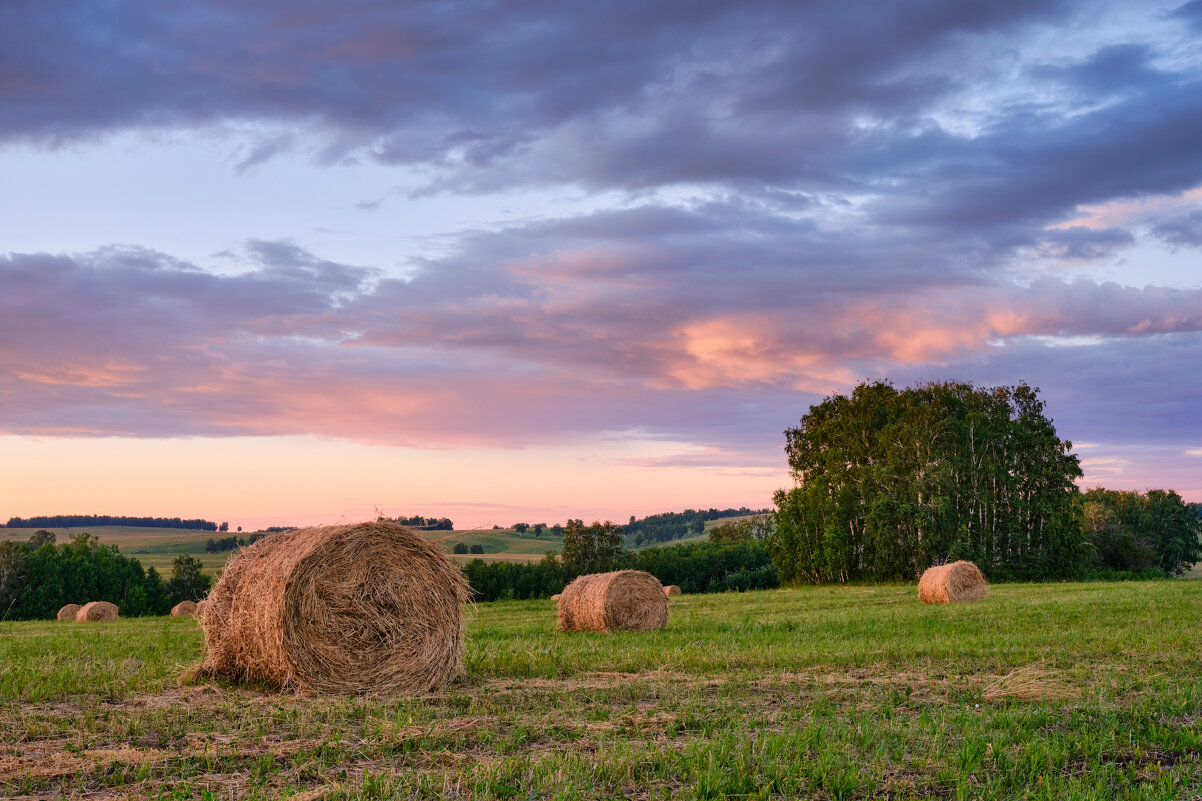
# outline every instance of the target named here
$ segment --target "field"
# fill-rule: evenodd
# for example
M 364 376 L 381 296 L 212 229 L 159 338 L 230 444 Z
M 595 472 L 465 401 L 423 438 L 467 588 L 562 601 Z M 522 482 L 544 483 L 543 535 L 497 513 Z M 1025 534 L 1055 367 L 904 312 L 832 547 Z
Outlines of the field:
M 252 798 L 351 799 L 802 798 L 1202 799 L 1202 582 L 1184 581 L 1111 584 L 999 585 L 979 603 L 931 608 L 916 603 L 914 586 L 815 588 L 674 598 L 667 630 L 651 634 L 555 635 L 553 604 L 546 601 L 481 603 L 469 617 L 465 676 L 441 693 L 410 699 L 311 697 L 275 694 L 262 688 L 180 682 L 186 668 L 201 657 L 201 638 L 193 620 L 161 618 L 91 624 L 0 623 L 0 796 L 24 799 L 145 797 L 167 799 Z
M 60 543 L 67 542 L 72 536 L 85 531 L 98 537 L 103 544 L 118 546 L 123 554 L 137 558 L 145 568 L 155 567 L 164 576 L 171 576 L 172 562 L 179 554 L 189 554 L 200 560 L 206 572 L 215 575 L 233 552 L 207 553 L 204 546 L 210 538 L 247 535 L 239 532 L 221 533 L 182 529 L 141 527 L 107 526 L 84 528 L 51 528 Z M 520 534 L 510 529 L 492 530 L 427 531 L 421 533 L 429 540 L 438 543 L 448 554 L 456 542 L 483 545 L 484 555 L 452 555 L 457 561 L 464 562 L 476 558 L 492 561 L 536 562 L 549 550 L 557 553 L 562 550 L 562 539 L 545 534 L 537 538 L 530 532 Z M 0 539 L 14 539 L 27 540 L 37 529 L 15 528 L 0 528 Z

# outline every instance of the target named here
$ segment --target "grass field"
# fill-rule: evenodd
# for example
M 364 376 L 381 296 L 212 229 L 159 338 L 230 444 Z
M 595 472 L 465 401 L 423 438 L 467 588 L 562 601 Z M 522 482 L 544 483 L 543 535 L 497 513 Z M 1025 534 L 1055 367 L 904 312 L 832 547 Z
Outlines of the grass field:
M 250 798 L 357 799 L 800 798 L 1202 799 L 1202 582 L 1161 583 L 1000 585 L 979 603 L 931 608 L 916 603 L 914 586 L 801 589 L 674 598 L 667 630 L 649 634 L 555 635 L 552 602 L 501 602 L 476 606 L 467 628 L 466 675 L 442 692 L 410 699 L 301 697 L 221 684 L 181 684 L 181 674 L 201 657 L 201 638 L 192 619 L 140 619 L 104 624 L 0 623 L 0 797 L 25 799 L 145 797 L 167 799 Z

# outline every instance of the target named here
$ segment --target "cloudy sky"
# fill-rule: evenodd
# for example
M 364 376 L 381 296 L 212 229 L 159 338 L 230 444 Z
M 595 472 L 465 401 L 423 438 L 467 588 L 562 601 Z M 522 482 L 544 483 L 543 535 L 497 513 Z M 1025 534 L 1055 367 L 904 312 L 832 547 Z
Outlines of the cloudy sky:
M 0 517 L 63 513 L 199 516 L 245 526 L 350 521 L 382 513 L 450 515 L 460 527 L 576 517 L 617 519 L 692 506 L 763 506 L 789 481 L 781 433 L 824 396 L 879 377 L 901 384 L 946 379 L 1038 386 L 1061 436 L 1073 440 L 1092 487 L 1171 487 L 1202 502 L 1202 1 L 663 2 L 201 0 L 193 3 L 8 0 L 0 5 Z

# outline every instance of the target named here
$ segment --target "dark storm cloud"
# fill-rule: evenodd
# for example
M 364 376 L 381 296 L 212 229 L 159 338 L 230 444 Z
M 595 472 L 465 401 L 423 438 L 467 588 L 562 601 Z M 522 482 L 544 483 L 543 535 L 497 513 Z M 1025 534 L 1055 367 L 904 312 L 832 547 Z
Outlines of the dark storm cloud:
M 507 161 L 515 173 L 536 170 L 522 155 L 551 135 L 564 146 L 588 144 L 590 129 L 613 135 L 626 118 L 644 120 L 647 128 L 600 154 L 614 175 L 576 176 L 566 163 L 550 165 L 540 180 L 588 180 L 635 186 L 670 181 L 768 177 L 766 158 L 746 146 L 770 144 L 779 171 L 787 135 L 793 148 L 836 146 L 847 141 L 848 114 L 866 112 L 885 119 L 909 118 L 943 93 L 949 81 L 931 62 L 933 53 L 954 56 L 971 37 L 1063 15 L 1056 2 L 1003 4 L 911 3 L 865 9 L 845 2 L 649 5 L 637 2 L 496 4 L 469 0 L 441 4 L 207 3 L 173 6 L 128 0 L 113 4 L 11 2 L 0 8 L 0 136 L 56 143 L 116 130 L 245 120 L 310 125 L 326 134 L 326 158 L 359 150 L 392 163 L 457 163 L 466 174 Z M 251 166 L 290 143 L 276 135 L 250 150 L 243 163 Z M 677 149 L 665 170 L 626 176 L 623 165 L 651 168 L 682 138 L 695 146 Z M 783 178 L 810 176 L 814 169 L 803 163 L 787 166 Z
M 182 7 L 127 0 L 101 8 L 89 3 L 7 3 L 0 14 L 0 138 L 56 144 L 121 130 L 242 122 L 284 126 L 239 150 L 237 168 L 250 169 L 284 150 L 303 149 L 328 162 L 354 157 L 434 168 L 429 189 L 469 192 L 561 183 L 634 190 L 681 184 L 720 184 L 742 192 L 796 190 L 878 195 L 883 221 L 980 227 L 993 242 L 1031 236 L 1014 228 L 1041 224 L 1080 205 L 1136 193 L 1176 191 L 1202 180 L 1197 141 L 1202 120 L 1197 79 L 1155 66 L 1150 44 L 1112 43 L 1080 58 L 1032 61 L 1025 73 L 1030 87 L 1061 88 L 1059 101 L 1000 103 L 979 135 L 952 134 L 934 120 L 996 80 L 997 59 L 1014 61 L 1025 32 L 1070 20 L 1088 9 L 1059 2 L 986 3 L 918 2 L 877 5 L 761 2 L 647 7 L 648 3 L 497 4 L 465 0 L 442 4 L 202 3 Z

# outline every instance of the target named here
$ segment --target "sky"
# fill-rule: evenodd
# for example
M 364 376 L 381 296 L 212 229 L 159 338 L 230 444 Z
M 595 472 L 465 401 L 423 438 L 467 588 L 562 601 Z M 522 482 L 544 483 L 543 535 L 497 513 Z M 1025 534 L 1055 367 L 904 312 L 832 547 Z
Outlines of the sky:
M 1066 2 L 649 2 L 205 0 L 189 3 L 8 0 L 0 5 L 0 518 L 64 513 L 199 517 L 246 527 L 332 523 L 399 515 L 450 516 L 460 528 L 583 518 L 617 520 L 692 507 L 770 507 L 774 490 L 791 486 L 782 433 L 825 397 L 873 379 L 1037 386 L 1060 436 L 1073 442 L 1089 487 L 1169 488 L 1202 502 L 1202 1 Z

